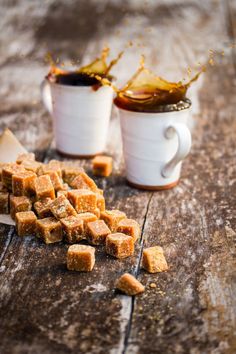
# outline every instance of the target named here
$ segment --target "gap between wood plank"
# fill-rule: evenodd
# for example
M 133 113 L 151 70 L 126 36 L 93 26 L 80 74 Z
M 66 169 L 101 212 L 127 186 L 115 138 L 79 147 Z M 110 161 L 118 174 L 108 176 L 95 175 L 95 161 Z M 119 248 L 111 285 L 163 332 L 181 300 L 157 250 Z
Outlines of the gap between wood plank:
M 152 193 L 147 204 L 146 210 L 143 223 L 142 228 L 140 243 L 140 250 L 137 263 L 134 271 L 134 275 L 137 279 L 140 270 L 140 266 L 142 258 L 144 243 L 144 234 L 145 226 L 149 209 L 150 205 L 153 195 L 153 193 Z M 122 354 L 129 354 L 125 351 L 127 351 L 127 348 L 130 335 L 132 327 L 132 321 L 135 304 L 135 296 L 132 296 L 132 299 L 130 311 L 129 320 L 127 324 L 126 331 L 124 339 L 123 346 Z

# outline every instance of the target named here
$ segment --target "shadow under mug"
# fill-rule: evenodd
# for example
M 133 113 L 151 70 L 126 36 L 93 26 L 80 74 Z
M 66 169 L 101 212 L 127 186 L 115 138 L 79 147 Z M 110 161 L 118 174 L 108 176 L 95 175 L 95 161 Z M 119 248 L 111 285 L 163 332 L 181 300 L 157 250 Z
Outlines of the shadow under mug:
M 129 183 L 135 187 L 150 190 L 157 190 L 170 189 L 178 184 L 180 177 L 182 161 L 189 153 L 191 146 L 191 134 L 187 125 L 191 107 L 178 111 L 152 113 L 148 113 L 129 111 L 118 107 L 120 118 L 124 157 L 126 169 L 126 176 Z
M 107 86 L 102 86 L 95 91 L 92 86 L 72 86 L 55 83 L 51 83 L 47 78 L 41 83 L 41 94 L 44 105 L 51 115 L 53 119 L 53 127 L 56 144 L 56 148 L 60 153 L 74 157 L 91 157 L 97 154 L 101 153 L 105 150 L 108 130 L 110 118 L 113 99 L 113 91 L 111 87 Z

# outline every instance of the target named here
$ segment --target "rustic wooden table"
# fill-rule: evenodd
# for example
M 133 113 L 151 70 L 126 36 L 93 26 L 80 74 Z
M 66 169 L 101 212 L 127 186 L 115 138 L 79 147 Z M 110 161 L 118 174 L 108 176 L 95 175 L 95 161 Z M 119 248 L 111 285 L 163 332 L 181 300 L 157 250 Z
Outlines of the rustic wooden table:
M 101 1 L 96 4 L 92 1 L 68 2 L 64 5 L 52 0 L 45 3 L 45 7 L 23 1 L 21 5 L 6 3 L 0 5 L 5 14 L 4 26 L 9 31 L 1 31 L 1 38 L 6 38 L 1 61 L 1 117 L 0 121 L 1 129 L 8 125 L 28 149 L 36 151 L 40 159 L 60 158 L 51 145 L 52 136 L 51 121 L 39 100 L 39 85 L 47 69 L 41 58 L 46 46 L 58 51 L 58 55 L 66 52 L 72 56 L 92 58 L 106 40 L 117 51 L 123 48 L 124 42 L 133 39 L 138 50 L 146 52 L 148 64 L 167 77 L 180 77 L 180 70 L 199 61 L 207 63 L 209 49 L 225 50 L 224 56 L 216 56 L 216 64 L 208 70 L 190 92 L 193 103 L 193 145 L 191 153 L 184 163 L 181 182 L 175 189 L 156 193 L 135 190 L 127 185 L 125 181 L 117 114 L 114 109 L 112 118 L 107 152 L 114 154 L 115 170 L 113 176 L 107 179 L 97 179 L 98 185 L 104 188 L 108 207 L 124 210 L 131 217 L 137 219 L 142 226 L 142 236 L 134 257 L 121 261 L 115 261 L 98 249 L 96 266 L 92 274 L 80 274 L 67 271 L 65 266 L 66 244 L 47 245 L 32 237 L 22 239 L 16 236 L 14 227 L 0 225 L 0 350 L 1 354 L 46 353 L 110 353 L 114 354 L 191 353 L 236 353 L 236 253 L 235 249 L 236 229 L 235 207 L 236 203 L 236 122 L 235 118 L 236 96 L 236 65 L 235 49 L 230 47 L 230 43 L 234 42 L 236 30 L 236 1 L 159 1 L 133 2 Z M 164 247 L 170 267 L 170 272 L 156 275 L 147 274 L 139 268 L 143 247 L 159 244 Z M 144 295 L 133 298 L 121 295 L 114 291 L 114 281 L 118 276 L 127 271 L 132 273 L 147 286 Z M 136 68 L 136 49 L 129 49 L 119 67 L 118 74 L 123 78 L 129 77 Z M 80 161 L 89 171 L 90 165 L 89 161 Z M 137 44 L 137 38 L 147 46 Z M 150 287 L 150 283 L 156 283 L 156 288 Z M 17 55 L 17 49 L 22 51 L 22 55 Z

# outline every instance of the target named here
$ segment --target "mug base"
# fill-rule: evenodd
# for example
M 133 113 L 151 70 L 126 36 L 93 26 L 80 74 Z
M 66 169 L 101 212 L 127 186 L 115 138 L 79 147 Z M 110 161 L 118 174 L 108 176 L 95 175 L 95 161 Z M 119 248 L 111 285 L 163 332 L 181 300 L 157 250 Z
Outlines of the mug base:
M 102 152 L 94 154 L 88 155 L 82 155 L 72 154 L 66 153 L 58 149 L 55 150 L 61 155 L 68 158 L 75 159 L 90 159 L 98 155 L 101 155 L 102 153 Z
M 179 180 L 176 181 L 170 184 L 161 186 L 150 186 L 142 185 L 131 182 L 128 180 L 127 179 L 127 183 L 131 186 L 138 189 L 145 190 L 154 191 L 158 191 L 167 190 L 173 188 L 177 185 L 178 185 L 179 181 Z

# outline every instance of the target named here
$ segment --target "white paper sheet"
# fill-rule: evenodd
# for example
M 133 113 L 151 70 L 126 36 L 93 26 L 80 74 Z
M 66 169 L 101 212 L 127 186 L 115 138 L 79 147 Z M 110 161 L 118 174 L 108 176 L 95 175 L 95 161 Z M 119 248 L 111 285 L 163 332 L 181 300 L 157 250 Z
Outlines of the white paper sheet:
M 27 153 L 27 151 L 18 140 L 14 134 L 8 129 L 5 129 L 3 133 L 0 137 L 0 162 L 4 163 L 15 162 L 19 154 L 26 153 Z M 0 214 L 0 223 L 6 224 L 9 225 L 15 225 L 15 223 L 10 216 L 11 215 Z

